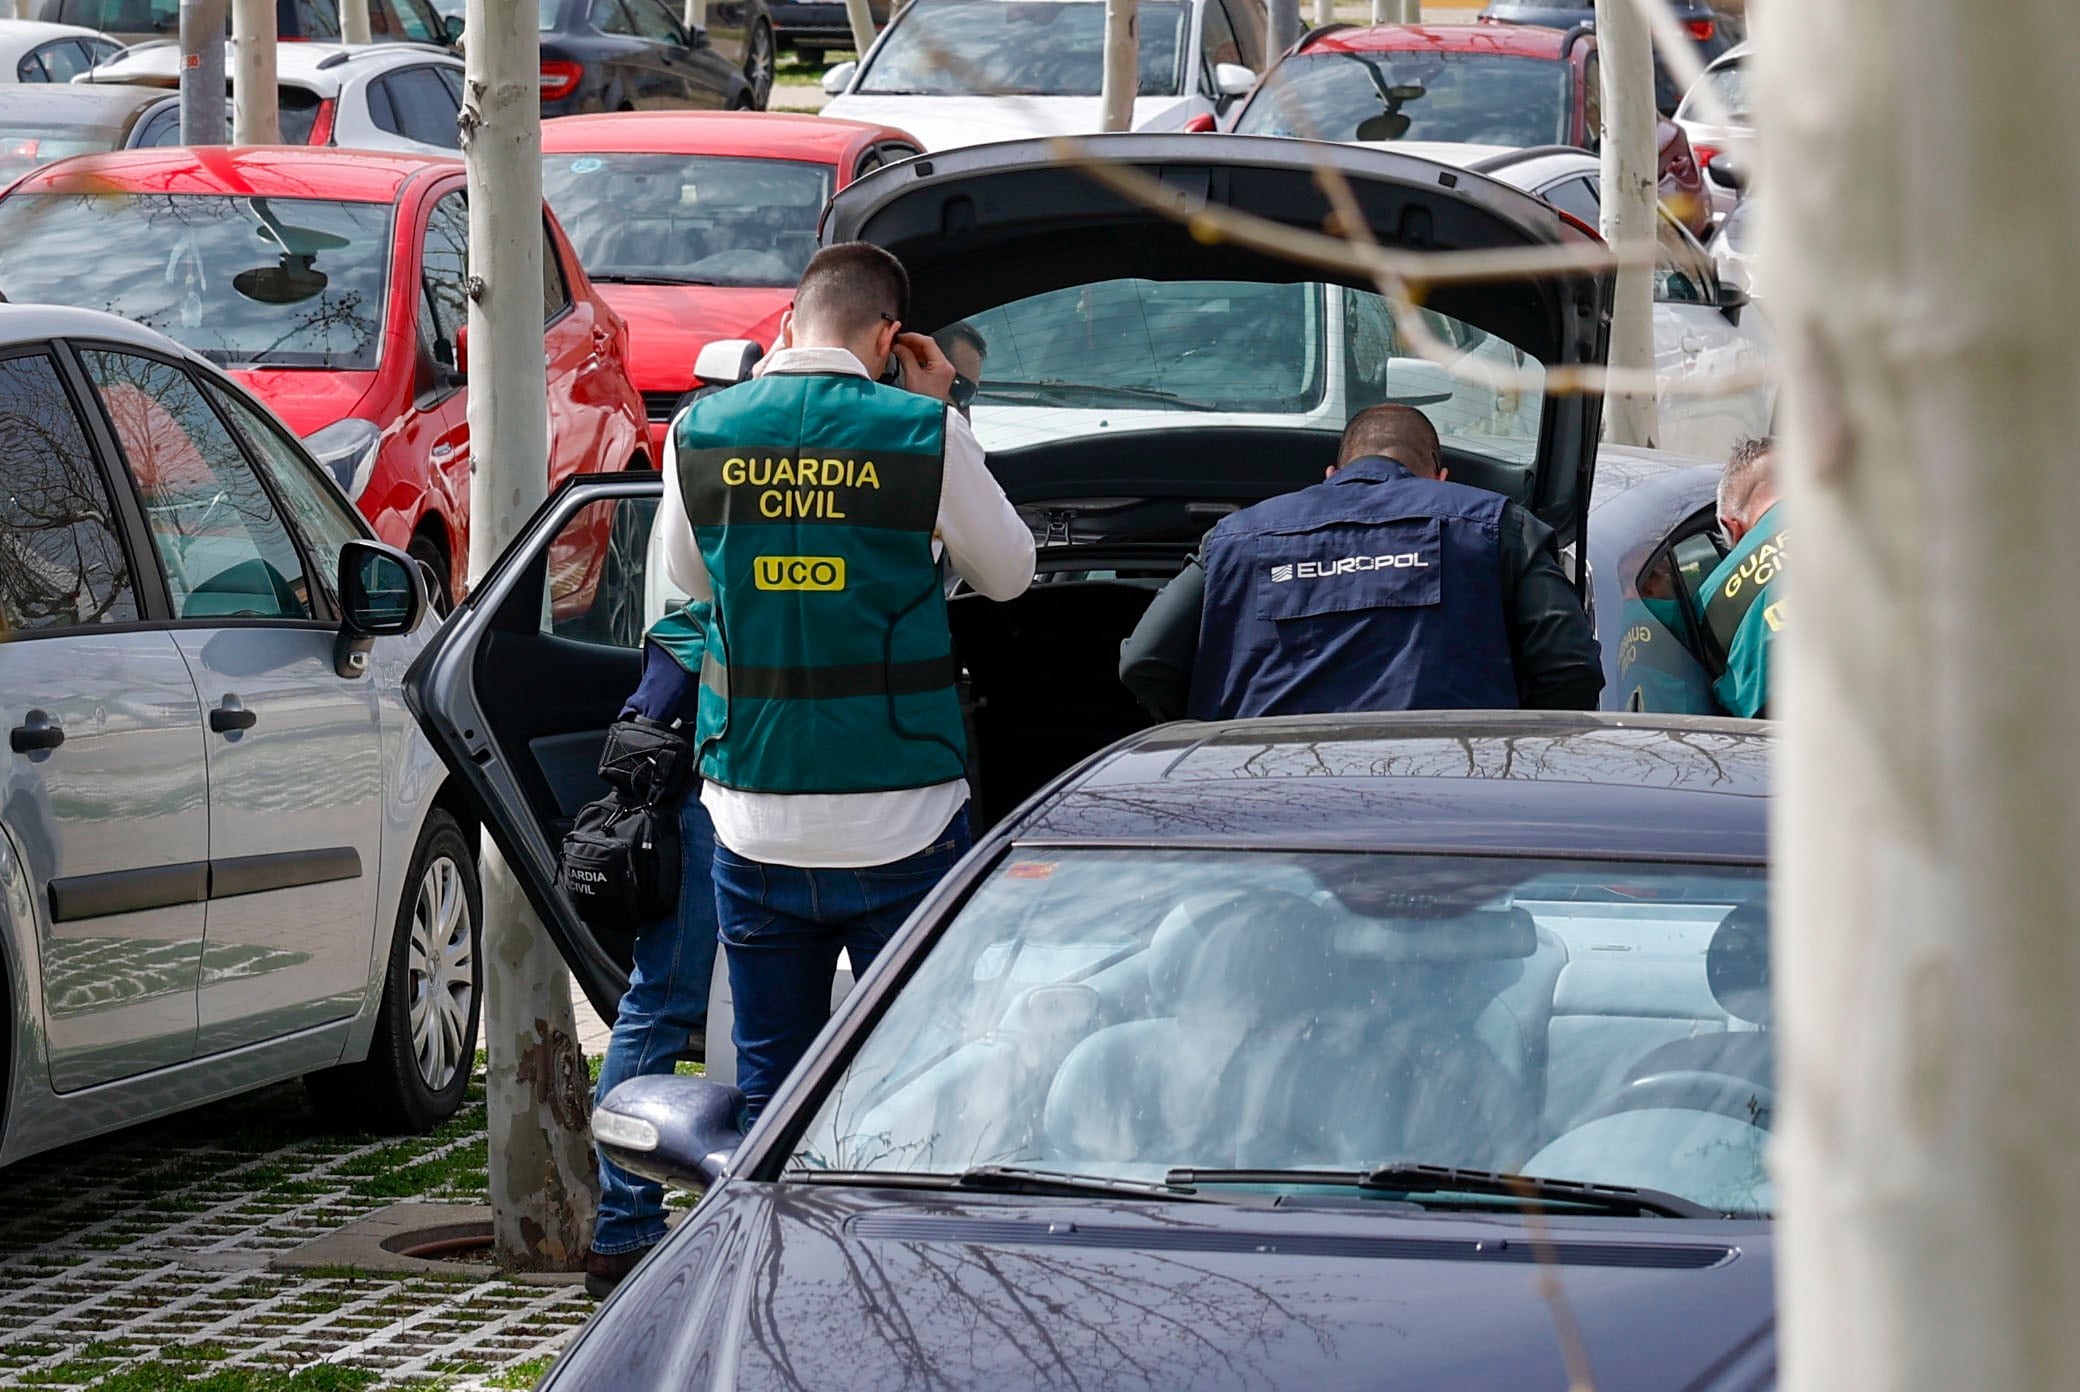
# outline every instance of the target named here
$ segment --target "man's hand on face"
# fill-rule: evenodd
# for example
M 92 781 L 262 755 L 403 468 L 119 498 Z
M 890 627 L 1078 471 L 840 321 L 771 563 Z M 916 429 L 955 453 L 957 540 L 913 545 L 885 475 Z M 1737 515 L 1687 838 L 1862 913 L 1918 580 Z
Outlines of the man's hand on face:
M 943 401 L 950 401 L 956 369 L 929 336 L 917 333 L 906 332 L 897 334 L 892 351 L 902 364 L 904 389 Z

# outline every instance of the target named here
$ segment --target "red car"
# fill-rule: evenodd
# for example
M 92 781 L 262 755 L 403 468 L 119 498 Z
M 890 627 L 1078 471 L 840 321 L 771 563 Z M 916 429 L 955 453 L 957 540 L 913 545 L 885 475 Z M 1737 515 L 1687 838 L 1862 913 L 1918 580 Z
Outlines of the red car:
M 664 434 L 681 398 L 696 386 L 693 369 L 698 350 L 715 339 L 752 339 L 769 348 L 803 267 L 816 249 L 819 218 L 831 193 L 883 165 L 920 153 L 917 140 L 897 128 L 797 114 L 675 111 L 614 113 L 561 118 L 543 122 L 544 191 L 601 294 L 635 329 L 633 375 L 648 410 L 651 446 L 661 451 Z
M 226 368 L 300 434 L 385 541 L 410 550 L 459 596 L 465 581 L 470 460 L 464 346 L 467 217 L 463 165 L 450 158 L 315 148 L 169 148 L 80 157 L 43 166 L 0 197 L 0 291 L 14 302 L 48 302 L 111 310 L 160 330 Z M 628 329 L 591 285 L 554 218 L 544 214 L 544 346 L 548 364 L 551 487 L 571 474 L 651 466 L 640 401 L 628 376 Z M 559 607 L 581 606 L 592 593 L 599 557 L 573 554 Z
M 1308 32 L 1260 82 L 1228 126 L 1236 133 L 1296 136 L 1338 141 L 1472 144 L 1506 149 L 1561 145 L 1595 150 L 1600 128 L 1601 86 L 1595 33 L 1585 26 L 1564 30 L 1524 25 L 1467 24 L 1358 26 L 1333 24 Z M 1680 222 L 1701 238 L 1709 231 L 1711 211 L 1699 167 L 1682 130 L 1666 117 L 1658 117 L 1660 199 Z

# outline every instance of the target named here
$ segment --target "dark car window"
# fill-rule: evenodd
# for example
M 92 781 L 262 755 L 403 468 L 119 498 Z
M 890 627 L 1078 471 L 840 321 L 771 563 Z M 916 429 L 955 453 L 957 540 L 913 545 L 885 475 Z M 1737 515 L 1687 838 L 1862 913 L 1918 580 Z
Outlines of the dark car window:
M 313 613 L 302 561 L 276 508 L 222 420 L 211 409 L 193 378 L 176 364 L 126 353 L 98 350 L 81 353 L 138 489 L 146 520 L 166 576 L 176 618 L 310 618 Z
M 178 103 L 173 102 L 153 110 L 133 133 L 130 143 L 135 148 L 152 148 L 176 145 L 180 143 L 180 113 Z
M 620 0 L 592 0 L 588 13 L 588 18 L 591 25 L 604 34 L 633 36 L 635 28 Z
M 67 39 L 45 45 L 26 54 L 17 64 L 17 79 L 24 83 L 69 82 L 74 75 L 86 71 L 91 65 L 86 51 L 72 40 Z
M 686 37 L 677 20 L 665 7 L 661 0 L 624 0 L 630 11 L 638 34 L 646 39 L 675 46 L 685 46 Z
M 365 538 L 369 534 L 352 507 L 289 440 L 280 425 L 240 397 L 205 379 L 210 397 L 231 422 L 272 485 L 316 570 L 318 585 L 337 603 L 336 570 L 340 550 L 348 541 Z
M 1655 268 L 1654 293 L 1656 301 L 1671 303 L 1711 304 L 1716 302 L 1716 282 L 1710 258 L 1690 234 L 1662 211 L 1657 219 L 1657 234 L 1660 246 L 1660 257 Z
M 465 89 L 462 70 L 445 65 L 435 68 L 457 104 L 458 112 L 461 106 Z
M 114 507 L 76 411 L 53 361 L 41 353 L 0 359 L 0 638 L 28 631 L 135 620 L 140 616 L 133 582 L 116 527 Z
M 1241 50 L 1233 25 L 1221 0 L 1208 0 L 1203 9 L 1201 51 L 1209 76 L 1215 64 L 1237 64 L 1242 61 Z
M 570 305 L 571 299 L 554 238 L 550 233 L 545 219 L 543 251 L 544 305 L 545 320 L 553 320 Z
M 466 280 L 468 228 L 467 206 L 464 193 L 459 190 L 441 196 L 430 213 L 422 254 L 421 291 L 418 316 L 421 344 L 436 362 L 454 367 L 456 338 L 467 317 Z
M 1572 66 L 1563 61 L 1484 53 L 1423 51 L 1374 53 L 1319 52 L 1295 55 L 1274 67 L 1236 121 L 1237 132 L 1350 141 L 1435 141 L 1518 147 L 1567 142 L 1570 136 Z
M 862 72 L 856 91 L 869 94 L 1099 96 L 1102 76 L 1103 7 L 1074 0 L 915 0 L 897 10 Z M 1177 95 L 1187 90 L 1194 62 L 1186 46 L 1188 12 L 1177 0 L 1142 0 L 1137 12 L 1139 96 Z M 945 62 L 947 54 L 961 55 L 960 64 Z
M 316 93 L 305 88 L 283 85 L 278 88 L 278 117 L 282 143 L 289 145 L 308 145 L 315 131 L 317 117 L 322 101 Z
M 723 286 L 792 286 L 816 248 L 816 228 L 836 171 L 830 165 L 788 160 L 609 152 L 602 154 L 553 154 L 544 156 L 544 193 L 581 261 L 595 280 L 620 276 L 683 277 Z
M 178 30 L 178 0 L 62 0 L 56 14 L 47 17 L 63 23 L 119 33 L 156 32 L 173 36 Z
M 416 43 L 445 44 L 445 31 L 437 13 L 422 0 L 384 0 L 386 9 L 391 10 L 396 33 L 403 40 Z
M 1242 62 L 1260 73 L 1264 70 L 1266 59 L 1264 42 L 1267 26 L 1267 14 L 1262 0 L 1228 0 L 1228 8 L 1238 44 L 1243 54 Z
M 1595 186 L 1585 177 L 1568 179 L 1546 190 L 1542 196 L 1553 206 L 1593 228 L 1599 227 L 1600 218 L 1600 200 Z
M 422 66 L 403 69 L 386 76 L 379 84 L 387 92 L 389 111 L 371 105 L 378 127 L 419 142 L 451 149 L 459 148 L 456 99 L 434 66 Z

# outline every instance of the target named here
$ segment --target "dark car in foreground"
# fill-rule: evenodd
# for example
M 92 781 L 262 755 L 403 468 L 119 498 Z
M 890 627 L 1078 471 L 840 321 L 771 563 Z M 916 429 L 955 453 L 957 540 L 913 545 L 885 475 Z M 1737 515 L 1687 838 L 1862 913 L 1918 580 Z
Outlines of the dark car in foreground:
M 544 117 L 615 111 L 686 109 L 764 109 L 775 72 L 775 42 L 764 0 L 719 0 L 707 6 L 704 25 L 688 29 L 679 6 L 666 0 L 539 0 L 541 104 Z
M 1578 1358 L 1603 1392 L 1769 1387 L 1774 1375 L 1772 1187 L 1763 1165 L 1773 1110 L 1766 891 L 1767 737 L 1750 722 L 1585 716 L 1434 714 L 1162 726 L 1088 761 L 987 836 L 899 934 L 746 1139 L 733 1133 L 734 1091 L 694 1077 L 625 1084 L 594 1117 L 595 1134 L 623 1163 L 708 1190 L 697 1208 L 608 1303 L 544 1383 L 545 1388 L 898 1386 L 922 1373 L 944 1388 L 1563 1388 Z

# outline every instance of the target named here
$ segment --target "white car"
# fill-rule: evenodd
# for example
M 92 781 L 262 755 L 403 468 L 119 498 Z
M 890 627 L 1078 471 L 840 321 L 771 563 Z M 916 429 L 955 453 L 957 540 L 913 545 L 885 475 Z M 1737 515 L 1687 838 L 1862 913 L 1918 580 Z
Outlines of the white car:
M 1721 276 L 1711 254 L 1664 209 L 1657 218 L 1661 257 L 1655 269 L 1653 322 L 1660 449 L 1722 461 L 1738 441 L 1772 432 L 1777 390 L 1773 380 L 1728 386 L 1722 393 L 1691 390 L 1701 380 L 1744 377 L 1769 361 L 1772 343 L 1768 322 L 1741 285 Z M 1587 152 L 1557 146 L 1497 153 L 1486 147 L 1424 146 L 1424 156 L 1462 167 L 1530 192 L 1592 227 L 1599 223 L 1601 161 Z
M 1099 132 L 1104 0 L 914 0 L 896 13 L 862 61 L 837 64 L 825 75 L 826 116 L 895 125 L 916 135 L 928 151 L 1028 137 Z M 1136 130 L 1179 130 L 1195 117 L 1217 117 L 1252 86 L 1266 65 L 1264 0 L 1142 0 L 1139 9 L 1139 82 L 1132 123 Z
M 419 44 L 348 45 L 336 43 L 283 43 L 276 49 L 279 113 L 283 143 L 441 154 L 454 154 L 460 146 L 456 120 L 462 93 L 463 61 L 450 50 Z M 177 88 L 179 79 L 179 49 L 172 42 L 140 45 L 72 80 L 81 82 L 138 84 Z
M 1699 83 L 1686 94 L 1672 117 L 1682 127 L 1710 189 L 1715 219 L 1724 219 L 1738 200 L 1754 138 L 1747 61 L 1752 47 L 1745 42 L 1726 51 L 1708 66 Z M 1733 124 L 1708 123 L 1703 118 L 1699 89 L 1707 87 L 1715 94 Z M 1732 175 L 1713 168 L 1721 156 L 1729 156 Z
M 122 43 L 95 30 L 81 26 L 25 20 L 0 20 L 0 83 L 34 83 L 65 82 L 124 51 Z

